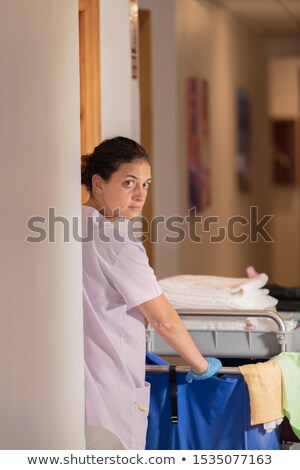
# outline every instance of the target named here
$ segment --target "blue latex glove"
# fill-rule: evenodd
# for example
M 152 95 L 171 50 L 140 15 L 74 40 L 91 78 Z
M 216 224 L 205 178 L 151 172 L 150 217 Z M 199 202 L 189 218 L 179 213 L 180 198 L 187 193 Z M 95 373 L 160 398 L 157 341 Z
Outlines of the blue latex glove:
M 206 357 L 205 359 L 206 359 L 208 363 L 208 367 L 206 371 L 205 372 L 201 374 L 197 374 L 191 370 L 187 373 L 186 377 L 185 377 L 187 382 L 190 383 L 194 380 L 204 380 L 209 378 L 216 374 L 218 370 L 222 367 L 222 363 L 219 359 L 210 357 Z

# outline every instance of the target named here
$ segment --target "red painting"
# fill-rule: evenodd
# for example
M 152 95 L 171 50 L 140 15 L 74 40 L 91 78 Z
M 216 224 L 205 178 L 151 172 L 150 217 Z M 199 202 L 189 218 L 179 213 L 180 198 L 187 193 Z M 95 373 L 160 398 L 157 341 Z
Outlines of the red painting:
M 187 81 L 187 88 L 186 92 L 187 100 L 187 133 L 188 167 L 189 209 L 196 208 L 196 213 L 200 213 L 211 204 L 211 179 L 210 160 L 209 137 L 209 110 L 208 81 L 195 78 L 189 78 Z

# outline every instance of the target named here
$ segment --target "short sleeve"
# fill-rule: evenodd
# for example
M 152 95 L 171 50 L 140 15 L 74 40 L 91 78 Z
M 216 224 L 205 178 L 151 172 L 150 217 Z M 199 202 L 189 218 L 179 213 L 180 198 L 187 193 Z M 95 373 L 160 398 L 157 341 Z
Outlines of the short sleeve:
M 113 284 L 116 289 L 126 302 L 128 309 L 133 308 L 141 304 L 158 296 L 162 293 L 161 289 L 158 283 L 153 270 L 150 266 L 148 260 L 145 250 L 142 244 L 138 242 L 134 242 L 126 244 L 119 254 L 115 262 L 111 272 Z

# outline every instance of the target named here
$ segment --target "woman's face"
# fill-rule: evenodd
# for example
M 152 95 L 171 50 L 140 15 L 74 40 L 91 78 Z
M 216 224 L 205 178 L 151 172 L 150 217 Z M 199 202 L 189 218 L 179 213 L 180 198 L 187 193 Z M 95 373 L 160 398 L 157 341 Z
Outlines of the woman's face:
M 149 164 L 142 160 L 136 160 L 130 163 L 124 163 L 119 166 L 118 170 L 111 175 L 108 181 L 103 180 L 100 176 L 94 174 L 95 180 L 95 184 L 93 190 L 97 199 L 104 211 L 104 215 L 109 218 L 114 218 L 123 217 L 130 219 L 138 215 L 141 211 L 144 205 L 151 180 L 151 169 Z

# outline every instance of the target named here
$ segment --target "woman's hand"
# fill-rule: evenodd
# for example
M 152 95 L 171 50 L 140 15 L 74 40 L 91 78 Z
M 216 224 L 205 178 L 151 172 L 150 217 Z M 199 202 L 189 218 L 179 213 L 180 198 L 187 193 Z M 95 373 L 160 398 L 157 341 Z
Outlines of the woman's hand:
M 200 374 L 195 373 L 193 370 L 189 371 L 186 376 L 186 380 L 189 384 L 190 383 L 194 380 L 204 380 L 209 378 L 216 374 L 221 367 L 222 367 L 222 363 L 219 359 L 210 357 L 206 357 L 206 359 L 208 363 L 208 367 L 207 369 L 204 373 Z

